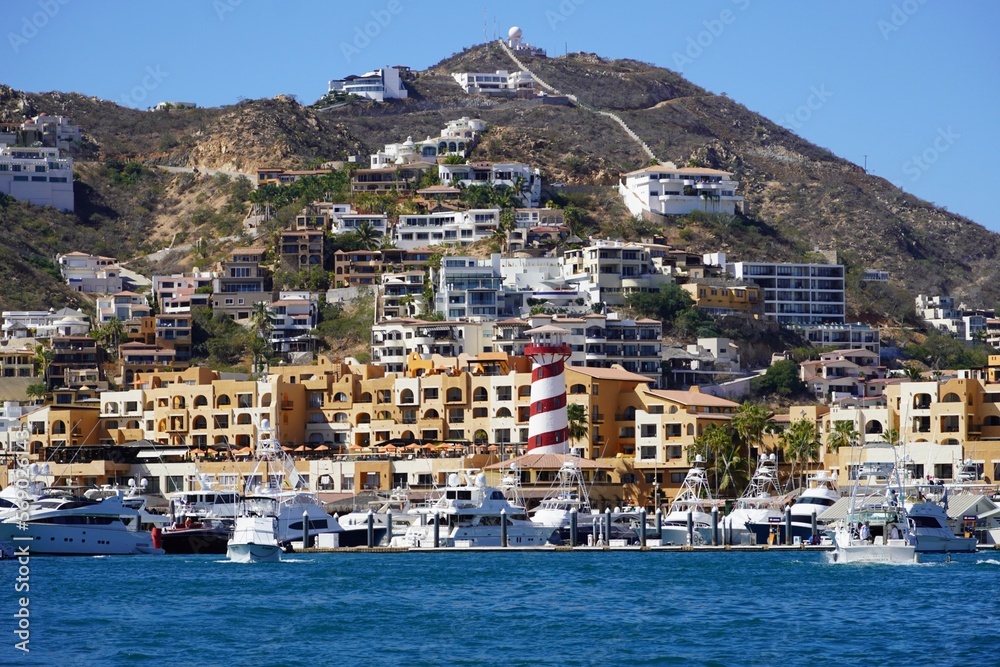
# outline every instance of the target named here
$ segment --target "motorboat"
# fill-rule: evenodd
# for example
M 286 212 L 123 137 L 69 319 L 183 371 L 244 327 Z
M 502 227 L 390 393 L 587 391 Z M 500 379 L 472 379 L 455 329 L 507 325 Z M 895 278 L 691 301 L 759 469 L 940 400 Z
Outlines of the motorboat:
M 99 501 L 62 493 L 48 493 L 30 503 L 28 508 L 0 521 L 0 544 L 4 550 L 13 554 L 13 545 L 26 544 L 32 555 L 113 555 L 162 554 L 163 550 L 155 546 L 151 531 L 143 530 L 140 511 L 125 505 L 120 495 L 110 496 Z
M 240 493 L 231 489 L 215 489 L 207 479 L 200 478 L 200 489 L 175 492 L 169 495 L 170 524 L 162 530 L 162 545 L 167 554 L 225 554 L 239 510 Z
M 800 494 L 790 509 L 791 527 L 791 541 L 798 537 L 802 543 L 809 541 L 813 535 L 813 515 L 819 517 L 842 497 L 838 487 L 838 477 L 835 472 L 817 471 L 807 477 L 807 486 Z M 776 522 L 771 516 L 764 520 L 749 520 L 744 525 L 758 544 L 765 544 L 773 534 L 773 542 L 785 543 L 785 526 L 782 513 L 782 518 Z M 822 533 L 824 529 L 817 525 L 817 531 Z
M 501 489 L 487 485 L 485 473 L 474 470 L 462 470 L 450 474 L 439 498 L 431 504 L 411 510 L 417 517 L 404 534 L 393 538 L 392 545 L 413 547 L 460 546 L 471 547 L 500 546 L 505 525 L 508 546 L 540 546 L 556 542 L 557 531 L 554 527 L 538 525 L 528 519 L 524 509 L 509 502 Z M 435 530 L 438 534 L 438 543 L 434 541 Z
M 274 516 L 255 514 L 253 510 L 249 509 L 246 514 L 237 517 L 232 537 L 228 541 L 226 554 L 228 559 L 234 562 L 246 563 L 267 562 L 279 562 L 281 551 L 278 540 L 276 536 L 277 522 Z
M 688 470 L 678 493 L 670 504 L 668 513 L 663 519 L 660 529 L 661 544 L 689 545 L 693 539 L 694 544 L 706 544 L 711 542 L 712 524 L 711 510 L 716 504 L 708 484 L 703 458 L 697 455 L 693 466 Z M 692 535 L 689 541 L 688 528 L 688 517 L 692 521 Z
M 771 525 L 773 519 L 782 518 L 783 496 L 780 490 L 776 454 L 770 453 L 761 457 L 754 473 L 743 494 L 735 501 L 732 511 L 719 521 L 728 542 L 735 544 L 754 542 L 756 537 L 747 524 L 751 523 Z
M 977 547 L 976 537 L 957 536 L 948 523 L 948 516 L 943 506 L 935 502 L 926 500 L 913 503 L 906 502 L 906 510 L 908 533 L 918 553 L 940 553 L 975 552 Z
M 357 546 L 365 543 L 347 544 L 348 537 L 336 518 L 328 514 L 317 496 L 308 490 L 293 461 L 281 447 L 277 438 L 273 437 L 269 420 L 263 419 L 260 424 L 258 443 L 256 449 L 257 464 L 246 482 L 243 504 L 260 515 L 263 511 L 262 505 L 273 500 L 274 507 L 268 512 L 275 517 L 276 525 L 275 534 L 279 544 L 289 550 L 293 541 L 300 541 L 306 536 L 309 544 L 303 544 L 304 548 L 314 545 L 321 534 L 336 534 L 335 546 Z
M 916 545 L 906 529 L 908 525 L 907 511 L 903 497 L 898 462 L 880 461 L 868 461 L 858 464 L 846 518 L 837 521 L 834 526 L 833 535 L 834 546 L 833 559 L 836 563 L 907 563 L 916 561 Z M 861 448 L 862 455 L 871 448 L 881 446 L 877 444 L 867 444 Z
M 44 478 L 49 475 L 49 467 L 47 463 L 41 464 L 33 463 L 22 471 L 15 471 L 14 475 L 9 475 L 9 485 L 0 491 L 0 520 L 13 516 L 19 509 L 26 509 L 32 501 L 36 500 L 44 494 L 47 488 Z
M 407 489 L 398 488 L 392 490 L 388 496 L 377 497 L 368 504 L 368 509 L 356 509 L 342 516 L 335 516 L 343 531 L 339 538 L 342 546 L 367 546 L 367 534 L 370 514 L 373 532 L 373 544 L 379 544 L 391 541 L 386 539 L 390 533 L 389 526 L 390 519 L 392 524 L 391 535 L 402 535 L 413 521 L 416 515 L 409 513 L 413 506 Z

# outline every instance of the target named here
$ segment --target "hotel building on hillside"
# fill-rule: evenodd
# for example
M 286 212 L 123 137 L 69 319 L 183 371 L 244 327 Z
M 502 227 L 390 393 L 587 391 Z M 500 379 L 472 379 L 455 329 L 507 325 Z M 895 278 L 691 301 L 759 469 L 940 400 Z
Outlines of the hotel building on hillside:
M 697 211 L 732 214 L 742 209 L 743 197 L 736 194 L 738 182 L 732 179 L 732 173 L 720 170 L 694 167 L 677 167 L 672 162 L 632 171 L 622 175 L 619 185 L 619 192 L 626 206 L 635 217 L 648 214 L 671 215 L 683 215 Z

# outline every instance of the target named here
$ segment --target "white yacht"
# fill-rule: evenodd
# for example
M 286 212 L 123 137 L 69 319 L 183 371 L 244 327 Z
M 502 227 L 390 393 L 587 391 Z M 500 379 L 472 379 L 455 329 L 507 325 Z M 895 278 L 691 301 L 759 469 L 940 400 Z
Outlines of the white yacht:
M 754 474 L 744 492 L 735 502 L 732 511 L 720 520 L 720 529 L 727 533 L 732 544 L 750 543 L 754 534 L 747 525 L 751 523 L 771 525 L 769 519 L 782 517 L 782 503 L 783 497 L 779 487 L 779 483 L 776 453 L 761 456 Z
M 232 536 L 228 541 L 226 554 L 228 559 L 234 562 L 246 563 L 259 562 L 279 562 L 281 550 L 276 535 L 277 523 L 274 516 L 254 514 L 251 512 L 237 518 Z
M 664 517 L 660 533 L 663 544 L 688 545 L 687 517 L 690 512 L 693 522 L 693 539 L 695 544 L 709 544 L 712 537 L 711 510 L 716 504 L 709 487 L 702 457 L 697 455 L 693 466 L 688 472 L 677 495 L 670 504 L 668 514 Z
M 976 537 L 957 536 L 948 523 L 948 517 L 944 508 L 936 502 L 924 501 L 914 503 L 906 502 L 906 511 L 909 537 L 914 544 L 918 553 L 940 553 L 975 552 L 977 547 Z
M 857 469 L 846 518 L 836 522 L 833 534 L 835 549 L 833 556 L 834 562 L 841 563 L 865 562 L 870 563 L 906 563 L 916 561 L 916 548 L 911 535 L 907 534 L 907 514 L 902 492 L 902 486 L 898 467 L 895 462 L 869 461 L 860 463 Z M 880 446 L 875 444 L 867 444 L 861 448 L 862 456 L 866 450 Z
M 27 544 L 32 555 L 111 555 L 160 554 L 164 551 L 154 546 L 151 532 L 142 529 L 142 516 L 138 510 L 126 506 L 119 495 L 111 496 L 99 501 L 64 494 L 44 495 L 29 504 L 26 518 L 19 512 L 0 521 L 0 546 L 9 553 L 15 545 Z
M 276 519 L 276 535 L 279 545 L 289 549 L 291 542 L 301 540 L 303 536 L 304 521 L 308 521 L 308 532 L 310 544 L 314 543 L 317 535 L 323 533 L 334 533 L 343 538 L 344 531 L 336 518 L 326 513 L 324 507 L 315 494 L 307 490 L 306 486 L 293 461 L 281 447 L 277 438 L 272 436 L 269 420 L 265 419 L 261 421 L 256 453 L 258 464 L 247 480 L 244 499 L 245 506 L 253 512 L 263 514 L 266 501 L 273 501 L 274 507 L 270 512 Z M 340 546 L 351 546 L 341 541 Z
M 790 509 L 791 519 L 791 538 L 799 537 L 802 542 L 807 542 L 812 536 L 812 515 L 820 516 L 842 497 L 838 487 L 838 474 L 825 471 L 818 471 L 808 476 L 807 485 Z M 768 520 L 760 521 L 749 520 L 744 526 L 755 536 L 757 544 L 766 544 L 771 530 L 774 529 L 778 543 L 784 543 L 785 528 L 782 514 L 782 521 L 772 523 Z M 819 533 L 823 533 L 823 528 L 818 526 Z
M 479 471 L 464 470 L 449 474 L 447 484 L 440 497 L 430 505 L 410 510 L 417 516 L 404 535 L 393 537 L 392 546 L 428 547 L 441 546 L 501 546 L 502 530 L 501 518 L 506 515 L 506 531 L 509 546 L 539 546 L 554 542 L 557 531 L 554 527 L 537 525 L 528 520 L 523 508 L 511 504 L 499 488 L 487 486 L 485 474 Z M 439 544 L 434 543 L 434 517 L 437 517 Z

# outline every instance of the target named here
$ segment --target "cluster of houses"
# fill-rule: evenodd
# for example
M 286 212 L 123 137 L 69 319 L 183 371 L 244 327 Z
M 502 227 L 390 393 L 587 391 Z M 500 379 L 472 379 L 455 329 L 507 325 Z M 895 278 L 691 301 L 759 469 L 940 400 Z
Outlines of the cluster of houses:
M 954 298 L 949 296 L 931 296 L 920 294 L 915 298 L 916 314 L 929 325 L 940 331 L 951 334 L 963 340 L 970 341 L 982 339 L 994 347 L 1000 347 L 1000 319 L 997 319 L 995 309 L 972 309 L 961 303 L 956 306 Z

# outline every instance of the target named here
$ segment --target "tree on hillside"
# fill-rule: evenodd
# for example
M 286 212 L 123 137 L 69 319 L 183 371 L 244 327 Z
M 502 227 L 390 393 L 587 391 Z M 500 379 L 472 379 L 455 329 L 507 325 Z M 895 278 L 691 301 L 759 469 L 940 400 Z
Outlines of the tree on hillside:
M 776 395 L 784 397 L 792 397 L 803 394 L 807 391 L 807 387 L 801 380 L 799 376 L 799 365 L 792 360 L 781 360 L 771 365 L 763 376 L 756 377 L 751 382 L 751 390 L 758 395 Z
M 352 233 L 360 247 L 366 250 L 374 250 L 378 248 L 382 240 L 380 235 L 373 225 L 370 220 L 365 219 L 360 222 Z
M 49 370 L 53 360 L 53 353 L 51 349 L 46 348 L 41 344 L 36 344 L 35 351 L 35 362 L 41 372 L 46 390 L 50 389 Z
M 677 316 L 684 311 L 693 308 L 694 302 L 690 295 L 679 286 L 673 283 L 662 286 L 658 292 L 640 292 L 629 294 L 626 299 L 626 305 L 642 316 L 658 319 L 665 323 L 672 323 Z

